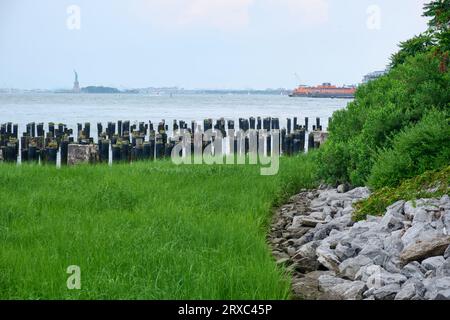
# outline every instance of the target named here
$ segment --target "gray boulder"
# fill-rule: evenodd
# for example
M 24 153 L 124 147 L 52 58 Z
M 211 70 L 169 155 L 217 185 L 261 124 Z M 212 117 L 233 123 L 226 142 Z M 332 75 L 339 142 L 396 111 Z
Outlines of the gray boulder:
M 359 254 L 368 257 L 374 263 L 378 265 L 382 265 L 386 262 L 389 257 L 388 253 L 379 246 L 373 245 L 374 244 L 370 244 L 364 247 L 363 247 Z
M 405 266 L 400 272 L 408 278 L 414 278 L 420 280 L 424 279 L 425 274 L 427 271 L 419 262 L 415 261 L 413 261 Z
M 437 257 L 433 257 L 426 259 L 422 262 L 422 266 L 427 270 L 431 270 L 435 271 L 442 266 L 445 262 L 445 260 L 443 256 L 435 256 Z
M 388 211 L 392 212 L 396 214 L 399 214 L 403 216 L 404 212 L 404 208 L 405 202 L 404 200 L 400 200 L 398 201 L 386 208 L 387 213 Z
M 383 246 L 385 250 L 388 254 L 392 256 L 395 255 L 399 255 L 400 253 L 404 248 L 403 241 L 402 243 L 401 237 L 403 234 L 403 230 L 399 230 L 394 232 L 389 236 L 386 236 L 386 237 L 383 242 Z
M 351 280 L 355 280 L 356 276 L 356 275 L 361 268 L 365 266 L 373 264 L 373 261 L 369 258 L 363 255 L 358 255 L 357 257 L 348 259 L 343 262 L 339 265 L 339 272 L 342 276 Z
M 319 289 L 325 293 L 329 299 L 340 300 L 358 300 L 362 299 L 362 293 L 366 290 L 366 286 L 364 282 L 360 281 L 350 281 L 328 275 L 324 275 L 319 278 Z
M 407 281 L 407 279 L 404 275 L 397 273 L 391 273 L 381 268 L 381 271 L 373 274 L 367 279 L 366 284 L 369 289 L 372 288 L 378 289 L 391 284 L 398 284 L 400 285 Z
M 443 257 L 444 255 L 445 260 L 446 259 L 450 258 L 450 244 L 445 251 Z
M 439 206 L 441 210 L 450 210 L 450 199 L 449 195 L 443 195 L 439 202 Z
M 326 268 L 331 271 L 338 272 L 339 270 L 339 266 L 340 262 L 338 258 L 333 252 L 331 249 L 324 246 L 320 246 L 320 247 L 316 249 L 316 253 L 317 259 L 320 264 Z
M 397 283 L 394 283 L 387 285 L 377 289 L 373 292 L 373 297 L 374 295 L 375 300 L 393 300 L 400 291 L 401 290 L 401 286 Z
M 404 247 L 407 247 L 419 242 L 429 241 L 444 235 L 442 231 L 439 231 L 432 227 L 430 223 L 415 223 L 412 227 L 408 229 L 402 237 L 402 240 Z
M 401 289 L 397 294 L 395 297 L 395 300 L 412 300 L 415 298 L 423 297 L 425 293 L 425 288 L 422 282 L 416 279 L 409 279 L 408 281 L 404 283 Z
M 450 277 L 436 277 L 424 280 L 424 285 L 426 289 L 425 299 L 430 300 L 450 300 Z
M 402 262 L 399 257 L 394 255 L 389 257 L 388 258 L 382 265 L 385 270 L 391 273 L 397 274 L 395 273 L 401 273 L 402 263 Z
M 335 251 L 335 253 L 341 261 L 354 257 L 356 254 L 356 250 L 349 245 L 345 245 L 340 242 L 340 243 L 337 244 Z
M 436 272 L 436 276 L 439 277 L 450 277 L 450 258 L 447 258 L 443 264 L 437 268 Z
M 434 219 L 433 214 L 427 211 L 423 208 L 417 208 L 413 219 L 413 225 L 419 223 L 429 223 L 433 222 Z
M 296 270 L 302 273 L 305 273 L 317 270 L 319 266 L 319 264 L 316 258 L 316 248 L 320 245 L 320 241 L 314 241 L 306 244 L 300 247 L 297 251 L 293 258 L 295 264 Z
M 370 195 L 370 191 L 368 188 L 364 187 L 358 187 L 360 188 L 356 188 L 344 194 L 354 199 L 365 199 L 369 197 Z

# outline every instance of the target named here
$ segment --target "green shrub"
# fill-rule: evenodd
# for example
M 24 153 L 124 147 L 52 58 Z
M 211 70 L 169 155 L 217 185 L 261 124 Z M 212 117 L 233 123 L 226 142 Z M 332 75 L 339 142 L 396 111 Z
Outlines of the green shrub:
M 317 155 L 317 162 L 321 164 L 318 170 L 319 174 L 318 173 L 319 177 L 323 177 L 328 183 L 338 185 L 336 184 L 344 183 L 349 180 L 349 178 L 346 164 L 350 161 L 350 157 L 347 145 L 341 141 L 337 143 L 326 143 Z
M 430 170 L 438 169 L 450 163 L 450 131 L 449 118 L 445 112 L 435 111 L 431 111 L 417 125 L 409 127 L 396 136 L 392 142 L 392 148 L 388 149 L 383 149 L 378 155 L 368 180 L 369 185 L 375 189 L 379 189 L 385 186 L 397 186 L 402 180 L 413 177 L 425 171 Z
M 326 144 L 319 152 L 320 165 L 319 172 L 326 182 L 333 184 L 345 182 L 357 186 L 366 184 L 378 156 L 378 150 L 389 148 L 392 140 L 398 133 L 407 128 L 416 124 L 432 109 L 445 110 L 449 108 L 450 94 L 450 77 L 449 72 L 441 73 L 439 69 L 439 58 L 430 53 L 426 53 L 406 58 L 406 62 L 391 70 L 387 75 L 359 87 L 354 101 L 350 103 L 345 110 L 341 110 L 334 113 L 330 127 L 330 137 Z M 404 161 L 403 166 L 409 165 Z M 418 173 L 423 172 L 421 168 Z

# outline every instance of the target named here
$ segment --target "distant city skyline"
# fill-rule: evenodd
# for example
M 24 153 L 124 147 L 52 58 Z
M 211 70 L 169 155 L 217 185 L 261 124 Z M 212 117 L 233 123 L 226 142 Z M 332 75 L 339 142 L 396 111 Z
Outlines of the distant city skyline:
M 339 85 L 360 83 L 365 75 L 371 72 L 384 69 L 399 43 L 426 30 L 426 19 L 421 17 L 424 0 L 347 0 L 344 5 L 342 0 L 133 0 L 127 1 L 85 0 L 61 1 L 3 0 L 0 4 L 0 88 L 37 89 L 71 89 L 74 84 L 74 70 L 78 71 L 80 87 L 101 85 L 119 88 L 176 87 L 188 89 L 240 89 L 293 88 L 299 84 L 315 85 L 325 81 Z

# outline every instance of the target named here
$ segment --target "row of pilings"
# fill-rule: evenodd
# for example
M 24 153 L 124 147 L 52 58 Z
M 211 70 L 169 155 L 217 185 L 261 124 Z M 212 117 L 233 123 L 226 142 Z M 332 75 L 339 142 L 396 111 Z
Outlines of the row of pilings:
M 280 128 L 280 122 L 278 118 L 270 118 L 252 117 L 248 118 L 240 118 L 236 127 L 234 120 L 217 119 L 214 123 L 213 119 L 205 119 L 202 126 L 195 121 L 188 122 L 174 120 L 170 127 L 164 120 L 155 124 L 150 121 L 133 123 L 126 121 L 108 122 L 105 127 L 102 123 L 97 123 L 97 138 L 92 137 L 90 123 L 77 123 L 75 139 L 74 130 L 63 124 L 48 123 L 46 131 L 44 123 L 28 123 L 23 133 L 19 138 L 19 126 L 10 122 L 0 124 L 0 160 L 11 163 L 18 162 L 31 162 L 45 164 L 75 164 L 79 162 L 102 163 L 107 163 L 162 159 L 170 157 L 173 149 L 179 141 L 177 134 L 181 131 L 189 132 L 192 136 L 197 132 L 211 130 L 220 131 L 222 137 L 230 139 L 235 146 L 233 149 L 235 153 L 248 153 L 248 137 L 246 138 L 243 150 L 239 150 L 236 133 L 239 129 L 244 132 L 255 131 L 257 135 L 262 130 L 268 133 L 265 143 L 265 154 L 270 156 L 272 149 L 272 138 L 270 133 L 277 129 L 280 136 L 280 153 L 287 156 L 292 156 L 319 147 L 328 134 L 323 130 L 320 118 L 316 118 L 316 124 L 312 126 L 312 131 L 309 130 L 309 118 L 305 118 L 304 124 L 300 125 L 297 117 L 287 119 L 286 127 Z M 203 151 L 210 142 L 205 141 L 203 145 Z

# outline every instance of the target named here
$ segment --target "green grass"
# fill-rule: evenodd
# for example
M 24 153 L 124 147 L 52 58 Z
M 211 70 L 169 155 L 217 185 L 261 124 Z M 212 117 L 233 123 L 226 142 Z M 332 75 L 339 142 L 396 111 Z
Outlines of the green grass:
M 290 280 L 283 270 L 275 264 L 266 241 L 272 207 L 302 187 L 312 187 L 315 181 L 316 164 L 310 157 L 282 158 L 279 175 L 269 177 L 260 175 L 258 166 L 175 166 L 167 161 L 109 166 L 83 166 L 59 169 L 51 167 L 0 165 L 0 299 L 289 299 Z M 66 270 L 69 265 L 78 265 L 81 269 L 81 290 L 68 290 L 66 284 L 68 276 Z

